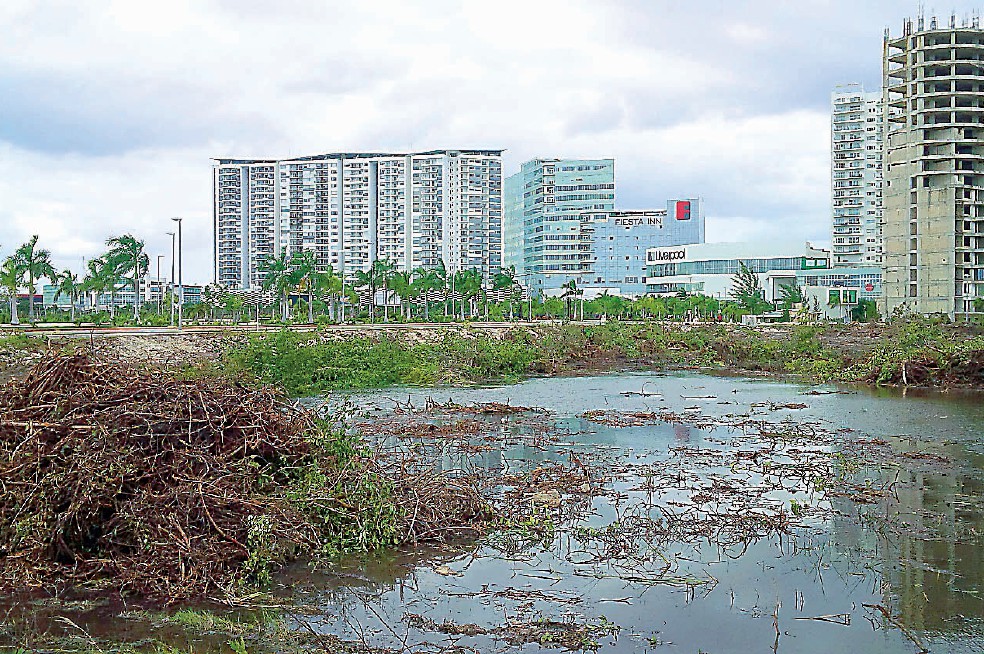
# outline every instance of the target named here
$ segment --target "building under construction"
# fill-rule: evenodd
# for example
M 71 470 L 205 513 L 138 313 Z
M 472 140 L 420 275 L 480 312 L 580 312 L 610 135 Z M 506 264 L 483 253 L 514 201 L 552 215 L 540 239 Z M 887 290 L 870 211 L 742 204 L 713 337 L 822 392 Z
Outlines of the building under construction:
M 882 310 L 887 315 L 900 308 L 926 314 L 941 313 L 960 320 L 984 312 L 984 34 L 977 17 L 960 21 L 952 15 L 947 22 L 922 18 L 905 21 L 900 37 L 885 34 L 883 61 L 886 131 L 884 207 L 884 296 Z

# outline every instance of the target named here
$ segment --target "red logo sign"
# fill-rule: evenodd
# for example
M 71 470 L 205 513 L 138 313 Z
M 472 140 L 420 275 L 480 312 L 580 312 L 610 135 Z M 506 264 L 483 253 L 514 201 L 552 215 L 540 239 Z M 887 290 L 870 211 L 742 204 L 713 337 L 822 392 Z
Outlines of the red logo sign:
M 872 283 L 868 282 L 869 283 L 866 283 L 864 287 L 866 291 L 870 292 L 874 290 L 874 287 Z
M 675 218 L 678 220 L 691 220 L 691 201 L 677 201 L 675 204 Z

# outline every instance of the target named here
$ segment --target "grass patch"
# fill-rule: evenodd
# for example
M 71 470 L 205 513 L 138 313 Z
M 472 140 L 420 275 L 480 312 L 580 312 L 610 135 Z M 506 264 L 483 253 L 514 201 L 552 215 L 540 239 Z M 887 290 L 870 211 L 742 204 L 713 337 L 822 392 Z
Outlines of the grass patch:
M 590 326 L 563 325 L 518 327 L 499 336 L 476 332 L 448 331 L 433 340 L 417 341 L 389 336 L 375 337 L 359 336 L 334 340 L 325 334 L 280 333 L 252 335 L 246 345 L 229 351 L 208 374 L 239 376 L 280 385 L 292 396 L 308 396 L 336 390 L 380 388 L 397 385 L 422 386 L 512 382 L 534 374 L 562 374 L 623 368 L 662 369 L 675 367 L 736 369 L 797 376 L 815 382 L 841 382 L 922 385 L 984 385 L 984 337 L 977 331 L 914 318 L 887 326 L 795 325 L 766 330 L 721 324 L 625 323 L 616 321 Z

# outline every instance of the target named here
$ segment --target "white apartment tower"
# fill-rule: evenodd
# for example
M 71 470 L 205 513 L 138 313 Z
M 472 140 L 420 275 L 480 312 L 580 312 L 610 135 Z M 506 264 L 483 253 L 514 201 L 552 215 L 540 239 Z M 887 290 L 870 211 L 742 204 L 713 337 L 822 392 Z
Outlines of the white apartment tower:
M 330 266 L 347 278 L 368 269 L 376 259 L 388 260 L 399 270 L 439 267 L 442 262 L 450 273 L 475 268 L 488 279 L 500 269 L 502 258 L 502 193 L 501 150 L 445 150 L 416 153 L 336 153 L 276 161 L 216 159 L 213 165 L 216 282 L 229 288 L 255 288 L 263 283 L 259 267 L 265 258 L 285 250 L 288 254 L 312 250 L 321 269 Z
M 952 15 L 948 25 L 935 19 L 905 22 L 901 36 L 885 34 L 883 59 L 887 125 L 885 164 L 885 203 L 884 226 L 885 245 L 883 313 L 888 314 L 901 307 L 923 314 L 941 313 L 957 319 L 984 312 L 984 33 L 976 18 L 959 24 Z
M 883 254 L 882 221 L 883 216 L 882 179 L 884 111 L 881 93 L 866 93 L 860 84 L 852 84 L 836 88 L 832 94 L 831 135 L 832 262 L 835 267 L 858 266 L 881 266 Z

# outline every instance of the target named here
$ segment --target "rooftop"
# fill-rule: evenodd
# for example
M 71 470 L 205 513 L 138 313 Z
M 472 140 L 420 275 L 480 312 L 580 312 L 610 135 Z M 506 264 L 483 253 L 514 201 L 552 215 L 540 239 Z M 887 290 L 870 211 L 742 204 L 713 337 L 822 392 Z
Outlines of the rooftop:
M 431 156 L 455 153 L 465 155 L 500 156 L 505 149 L 483 149 L 479 150 L 467 149 L 447 149 L 413 152 L 338 152 L 296 157 L 288 157 L 280 159 L 245 159 L 223 158 L 212 158 L 216 165 L 232 165 L 271 164 L 282 162 L 311 161 L 350 159 L 359 159 L 412 156 Z

